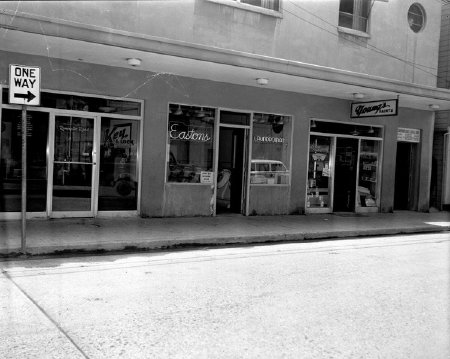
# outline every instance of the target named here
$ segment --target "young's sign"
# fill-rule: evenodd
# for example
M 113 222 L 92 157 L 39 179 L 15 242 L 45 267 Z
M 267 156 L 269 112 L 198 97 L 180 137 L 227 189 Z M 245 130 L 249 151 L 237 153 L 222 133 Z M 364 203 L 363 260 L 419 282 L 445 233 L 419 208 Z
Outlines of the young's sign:
M 351 103 L 351 118 L 375 117 L 386 116 L 394 116 L 398 115 L 398 102 L 397 98 L 392 100 L 386 100 L 356 103 Z
M 40 67 L 17 65 L 10 64 L 9 85 L 10 85 L 9 92 L 9 104 L 31 105 L 38 106 L 40 103 Z

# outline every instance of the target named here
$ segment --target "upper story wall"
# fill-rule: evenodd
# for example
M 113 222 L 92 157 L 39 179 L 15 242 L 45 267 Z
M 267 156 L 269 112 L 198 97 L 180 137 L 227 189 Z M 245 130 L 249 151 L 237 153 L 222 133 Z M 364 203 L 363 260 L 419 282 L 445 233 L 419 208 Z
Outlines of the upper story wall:
M 441 32 L 440 37 L 439 56 L 438 77 L 437 86 L 443 88 L 450 89 L 450 3 L 447 3 L 442 6 Z
M 441 12 L 441 3 L 436 0 L 373 0 L 368 26 L 367 36 L 357 36 L 339 31 L 338 24 L 340 0 L 281 0 L 281 10 L 275 16 L 239 7 L 233 6 L 236 2 L 229 0 L 167 0 L 163 1 L 121 1 L 1 2 L 0 8 L 40 15 L 52 19 L 63 19 L 80 23 L 211 46 L 314 64 L 430 86 L 436 86 Z M 409 28 L 407 17 L 409 6 L 418 1 L 426 11 L 426 23 L 423 31 L 416 33 Z

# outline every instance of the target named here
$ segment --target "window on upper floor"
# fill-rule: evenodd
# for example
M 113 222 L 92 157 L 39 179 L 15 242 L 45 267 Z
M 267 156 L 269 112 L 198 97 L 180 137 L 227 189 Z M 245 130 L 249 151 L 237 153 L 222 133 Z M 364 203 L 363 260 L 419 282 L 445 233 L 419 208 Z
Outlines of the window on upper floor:
M 259 7 L 276 11 L 280 11 L 280 0 L 234 0 L 234 1 L 250 5 Z
M 339 15 L 339 26 L 348 28 L 359 31 L 367 32 L 367 26 L 371 5 L 370 0 L 340 0 Z

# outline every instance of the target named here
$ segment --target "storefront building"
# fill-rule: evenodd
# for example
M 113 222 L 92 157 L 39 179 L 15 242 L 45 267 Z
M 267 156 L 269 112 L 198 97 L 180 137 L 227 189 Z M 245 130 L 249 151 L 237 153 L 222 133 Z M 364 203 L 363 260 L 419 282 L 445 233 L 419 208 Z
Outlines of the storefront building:
M 56 92 L 42 92 L 41 106 L 27 110 L 27 210 L 31 217 L 93 217 L 96 213 L 121 212 L 129 212 L 137 214 L 139 179 L 140 130 L 142 119 L 142 102 Z M 21 106 L 7 104 L 8 90 L 4 88 L 1 118 L 2 129 L 1 136 L 1 191 L 0 210 L 5 218 L 16 218 L 21 211 L 21 179 L 22 163 Z
M 66 91 L 43 91 L 41 106 L 28 109 L 28 216 L 33 217 L 87 217 L 116 215 L 169 216 L 205 216 L 235 213 L 246 215 L 265 215 L 346 212 L 389 212 L 395 209 L 427 210 L 433 122 L 433 112 L 399 107 L 397 116 L 350 119 L 350 101 L 268 89 L 252 88 L 183 77 L 184 88 L 199 89 L 191 97 L 192 102 L 177 101 L 179 88 L 174 88 L 164 79 L 155 80 L 151 86 L 159 92 L 157 98 L 153 97 L 154 92 L 138 93 L 132 98 L 118 97 L 115 91 L 106 91 L 101 95 L 82 93 L 80 88 L 68 86 Z M 20 106 L 7 104 L 8 87 L 4 87 L 1 109 L 1 173 L 2 177 L 1 218 L 18 218 L 20 214 L 20 171 L 21 165 Z M 121 88 L 113 80 L 118 71 L 138 72 L 92 65 L 101 68 L 91 70 L 104 73 L 105 88 Z M 413 143 L 404 141 L 400 131 L 413 130 L 418 136 Z M 399 195 L 406 187 L 402 175 L 412 178 L 408 194 Z M 405 145 L 414 153 L 414 160 L 399 149 Z M 24 61 L 15 54 L 6 54 L 11 62 Z M 30 61 L 43 64 L 44 71 L 46 59 L 36 57 Z M 129 88 L 137 87 L 138 81 L 130 81 Z M 418 167 L 413 169 L 404 167 L 410 163 Z
M 64 23 L 52 30 L 53 22 L 46 22 L 46 36 L 33 34 L 11 31 L 4 38 L 10 40 L 1 52 L 0 77 L 2 91 L 1 113 L 0 219 L 20 218 L 21 168 L 20 106 L 8 104 L 8 64 L 34 65 L 41 68 L 42 90 L 40 106 L 28 107 L 27 216 L 35 218 L 118 216 L 164 217 L 185 216 L 213 216 L 232 213 L 248 216 L 329 213 L 391 212 L 397 210 L 429 210 L 433 135 L 435 113 L 430 104 L 450 109 L 450 91 L 429 86 L 428 78 L 416 83 L 259 55 L 128 34 L 119 31 L 96 29 L 97 41 L 91 27 Z M 366 106 L 368 102 L 395 103 L 395 113 L 360 116 L 353 116 L 352 103 Z M 216 8 L 216 1 L 195 2 L 197 11 Z M 73 27 L 79 30 L 75 36 L 55 36 Z M 23 27 L 32 26 L 35 20 L 23 15 Z M 47 47 L 33 46 L 32 40 L 46 43 Z M 25 42 L 30 47 L 13 45 L 13 40 Z M 59 49 L 58 55 L 48 56 L 53 46 Z M 21 22 L 21 16 L 16 16 L 14 21 Z
M 434 131 L 433 152 L 433 168 L 431 190 L 431 206 L 439 210 L 450 210 L 450 112 L 441 110 L 436 113 L 436 118 Z M 448 70 L 450 62 L 450 49 L 448 45 L 450 38 L 450 3 L 446 0 L 442 5 L 441 27 L 440 40 L 438 70 L 437 86 L 441 88 L 449 88 L 449 83 L 450 75 Z

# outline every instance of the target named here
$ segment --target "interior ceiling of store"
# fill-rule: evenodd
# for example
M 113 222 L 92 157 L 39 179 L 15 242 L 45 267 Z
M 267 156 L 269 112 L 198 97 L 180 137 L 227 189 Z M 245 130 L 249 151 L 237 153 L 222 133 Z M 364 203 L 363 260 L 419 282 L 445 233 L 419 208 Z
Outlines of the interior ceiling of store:
M 157 73 L 171 74 L 234 84 L 249 86 L 262 87 L 256 81 L 257 77 L 269 79 L 267 85 L 262 86 L 266 88 L 295 92 L 313 94 L 328 97 L 350 100 L 357 102 L 372 101 L 395 98 L 399 95 L 399 106 L 425 110 L 430 110 L 429 104 L 439 105 L 439 110 L 450 110 L 450 97 L 440 90 L 436 97 L 430 97 L 429 92 L 426 96 L 417 95 L 417 91 L 413 94 L 390 91 L 329 80 L 297 76 L 245 67 L 236 66 L 210 61 L 201 61 L 189 58 L 142 51 L 58 37 L 44 36 L 37 34 L 5 29 L 0 39 L 0 48 L 5 51 L 36 55 L 48 57 L 50 62 L 54 58 L 128 68 Z M 142 60 L 141 64 L 138 68 L 130 66 L 127 61 L 128 58 L 138 58 Z M 364 99 L 353 100 L 353 93 L 364 93 Z

